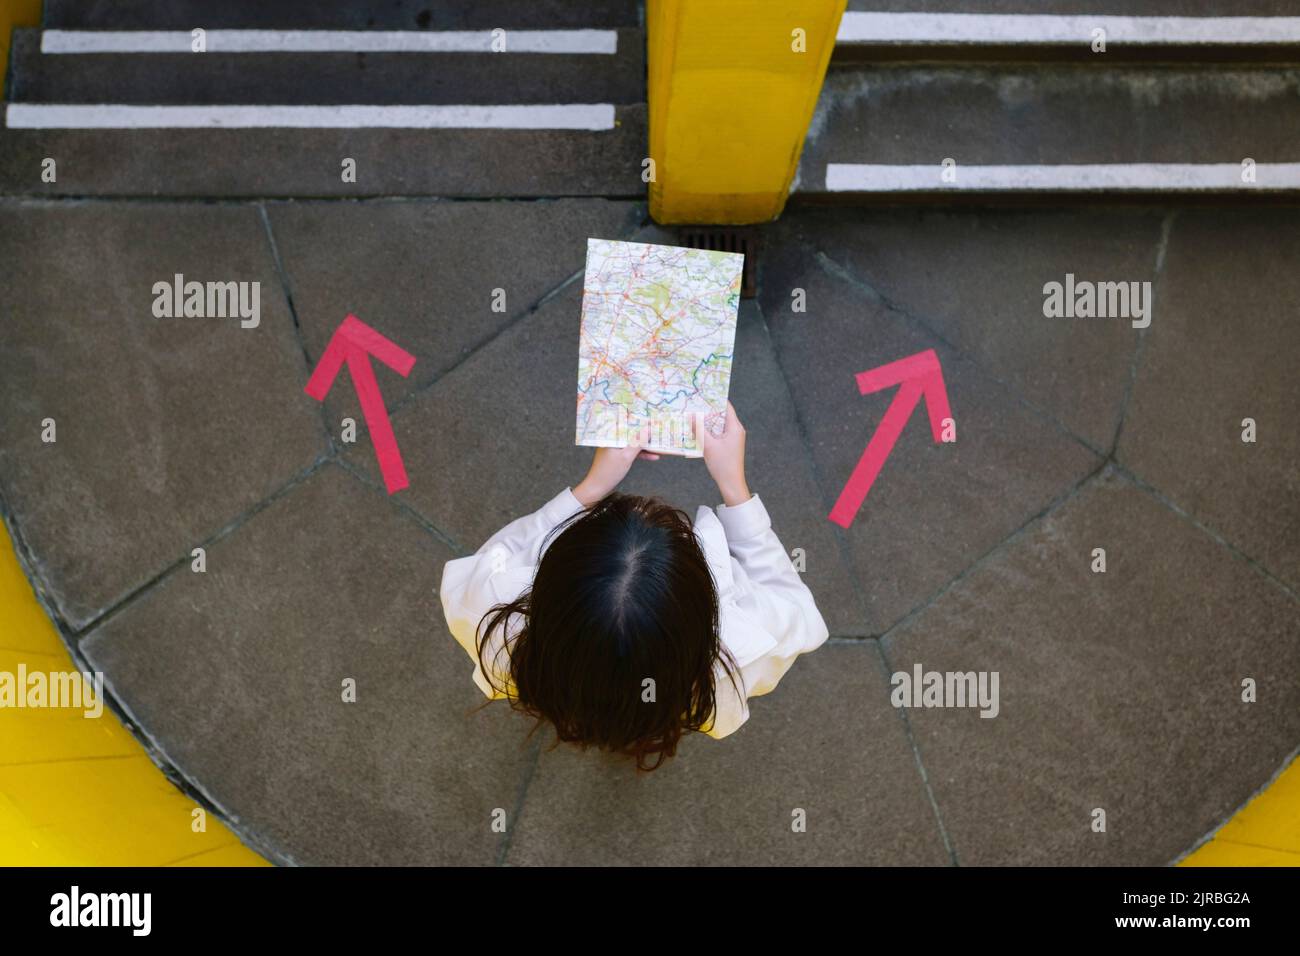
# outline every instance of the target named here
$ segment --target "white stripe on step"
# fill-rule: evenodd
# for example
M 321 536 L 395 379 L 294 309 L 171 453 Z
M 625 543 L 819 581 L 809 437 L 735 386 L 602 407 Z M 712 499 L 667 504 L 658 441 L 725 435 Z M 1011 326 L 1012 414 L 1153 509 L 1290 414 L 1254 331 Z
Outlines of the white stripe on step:
M 1300 17 L 1136 17 L 1101 14 L 1061 15 L 952 14 L 847 12 L 842 17 L 836 44 L 872 43 L 1035 44 L 1090 44 L 1095 29 L 1104 28 L 1107 43 L 1161 45 L 1238 45 L 1300 43 Z
M 1300 163 L 1259 163 L 1254 166 L 1255 183 L 1243 182 L 1243 168 L 1240 163 L 1162 164 L 1135 163 L 1131 164 L 1031 165 L 970 165 L 953 167 L 955 182 L 943 182 L 941 164 L 910 165 L 827 164 L 825 186 L 827 192 L 893 193 L 908 192 L 1153 191 L 1244 190 L 1300 190 Z
M 492 52 L 492 31 L 341 31 L 319 30 L 231 30 L 215 29 L 206 31 L 206 53 L 331 52 L 402 53 Z M 147 53 L 190 53 L 192 40 L 190 31 L 81 31 L 45 30 L 42 35 L 41 51 L 50 54 Z M 584 29 L 580 30 L 504 30 L 505 52 L 557 54 L 614 54 L 617 50 L 617 31 Z
M 284 106 L 228 105 L 142 106 L 110 104 L 34 104 L 14 103 L 7 106 L 7 126 L 12 129 L 141 129 L 352 128 L 464 129 L 542 129 L 609 130 L 615 126 L 615 107 L 611 104 L 518 105 L 382 105 Z

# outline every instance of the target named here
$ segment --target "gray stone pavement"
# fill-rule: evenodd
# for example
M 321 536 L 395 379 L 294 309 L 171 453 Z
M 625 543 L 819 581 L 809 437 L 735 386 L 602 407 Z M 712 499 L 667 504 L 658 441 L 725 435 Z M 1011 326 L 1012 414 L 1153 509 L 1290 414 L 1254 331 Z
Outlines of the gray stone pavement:
M 467 658 L 445 630 L 436 591 L 444 562 L 580 477 L 589 455 L 571 444 L 576 331 L 587 235 L 673 241 L 635 201 L 183 202 L 0 200 L 0 498 L 30 575 L 76 654 L 104 672 L 119 707 L 167 766 L 272 860 L 310 864 L 824 864 L 1165 863 L 1181 855 L 1268 781 L 1300 744 L 1300 510 L 1294 360 L 1300 341 L 1295 208 L 1135 208 L 931 211 L 793 207 L 765 233 L 758 299 L 742 304 L 732 397 L 750 432 L 750 473 L 788 549 L 801 548 L 833 641 L 800 661 L 732 738 L 690 738 L 672 762 L 646 777 L 605 756 L 560 746 L 499 703 L 484 706 Z M 378 369 L 412 487 L 385 495 L 367 436 L 351 447 L 337 441 L 342 417 L 363 418 L 344 379 L 322 406 L 301 392 L 330 332 L 350 310 L 418 356 L 409 380 Z M 917 410 L 852 527 L 842 531 L 825 517 L 890 401 L 857 393 L 852 374 L 928 347 L 939 354 L 959 434 L 955 445 L 935 445 Z M 1135 331 L 1125 319 L 1046 319 L 1040 290 L 1069 271 L 1081 279 L 1152 281 L 1156 298 L 1151 328 Z M 151 285 L 174 274 L 261 282 L 261 323 L 153 317 Z M 1000 713 L 891 707 L 889 676 L 914 668 L 999 672 Z M 626 487 L 690 506 L 715 503 L 700 462 L 640 463 Z M 190 550 L 207 548 L 207 573 L 190 571 Z M 1241 443 L 1242 418 L 1257 420 L 1258 442 Z M 58 442 L 40 442 L 45 417 L 57 419 Z M 1242 679 L 1257 681 L 1258 702 L 1241 703 Z M 1107 810 L 1107 833 L 1091 832 L 1093 809 Z M 507 311 L 490 310 L 494 288 L 506 289 Z M 1089 568 L 1097 547 L 1108 554 L 1104 575 Z M 794 811 L 807 812 L 807 833 L 791 832 Z M 340 700 L 347 678 L 356 681 L 356 703 Z

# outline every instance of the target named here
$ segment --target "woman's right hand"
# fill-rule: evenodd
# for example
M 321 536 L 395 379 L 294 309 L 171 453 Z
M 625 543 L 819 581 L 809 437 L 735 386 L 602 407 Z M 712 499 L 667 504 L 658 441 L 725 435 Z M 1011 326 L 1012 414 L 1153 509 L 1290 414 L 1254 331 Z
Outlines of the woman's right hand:
M 752 497 L 745 480 L 744 455 L 746 432 L 729 400 L 720 434 L 715 434 L 706 425 L 706 414 L 696 414 L 695 425 L 696 440 L 700 443 L 706 467 L 717 485 L 725 505 L 729 507 L 742 504 Z
M 573 494 L 587 509 L 617 488 L 637 459 L 658 460 L 660 455 L 643 450 L 651 441 L 651 427 L 647 424 L 624 448 L 602 447 L 594 451 L 592 464 L 586 477 L 572 489 Z

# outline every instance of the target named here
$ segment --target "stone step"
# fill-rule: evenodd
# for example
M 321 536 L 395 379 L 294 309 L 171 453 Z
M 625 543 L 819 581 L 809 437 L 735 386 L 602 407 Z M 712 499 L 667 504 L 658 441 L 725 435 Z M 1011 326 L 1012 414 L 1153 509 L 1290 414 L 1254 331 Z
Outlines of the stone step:
M 943 0 L 851 0 L 838 31 L 834 62 L 929 61 L 1026 61 L 1053 60 L 1086 61 L 1099 66 L 1130 61 L 1259 62 L 1300 62 L 1300 2 L 1296 0 L 1243 0 L 1229 4 L 1221 0 L 1150 0 L 1140 5 L 1120 5 L 1094 0 L 989 0 L 976 4 Z
M 1078 65 L 892 66 L 830 69 L 803 150 L 794 193 L 819 199 L 1005 193 L 1091 194 L 1099 190 L 1135 193 L 1285 193 L 1300 190 L 1300 69 L 1274 68 L 1205 69 L 1131 66 L 1102 71 Z M 1241 173 L 1253 165 L 1255 183 Z
M 470 53 L 346 52 L 202 53 L 166 53 L 97 53 L 75 54 L 42 52 L 53 33 L 37 30 L 14 31 L 10 102 L 37 103 L 192 104 L 396 104 L 643 103 L 645 99 L 645 41 L 640 29 L 625 28 L 602 33 L 616 53 Z M 407 36 L 429 36 L 412 30 Z
M 641 174 L 647 136 L 644 104 L 612 106 L 609 129 L 422 129 L 400 128 L 144 129 L 0 129 L 0 194 L 32 196 L 305 197 L 376 197 L 393 196 L 514 197 L 601 196 L 643 198 L 645 189 Z M 343 182 L 343 160 L 356 160 L 356 182 Z M 55 159 L 56 182 L 44 182 L 45 159 Z
M 110 30 L 189 30 L 196 28 L 379 30 L 457 30 L 505 28 L 558 29 L 636 27 L 640 25 L 640 5 L 634 0 L 532 0 L 522 3 L 517 0 L 371 0 L 365 3 L 306 3 L 277 0 L 156 0 L 45 0 L 43 24 L 48 28 Z

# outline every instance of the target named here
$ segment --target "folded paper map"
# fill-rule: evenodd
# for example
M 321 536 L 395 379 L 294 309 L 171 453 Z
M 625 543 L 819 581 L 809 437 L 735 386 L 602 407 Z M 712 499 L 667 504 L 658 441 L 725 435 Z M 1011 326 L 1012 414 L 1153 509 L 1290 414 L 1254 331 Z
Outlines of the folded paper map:
M 702 455 L 694 433 L 694 414 L 725 414 L 731 371 L 744 255 L 734 253 L 589 238 L 581 319 L 577 400 L 576 444 L 584 446 L 624 447 L 648 425 L 650 432 L 647 450 L 696 457 Z

